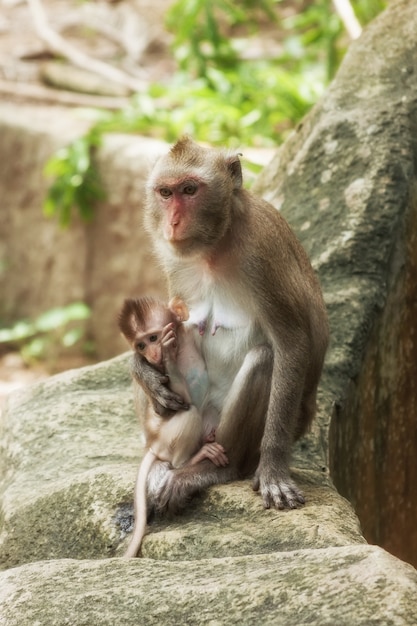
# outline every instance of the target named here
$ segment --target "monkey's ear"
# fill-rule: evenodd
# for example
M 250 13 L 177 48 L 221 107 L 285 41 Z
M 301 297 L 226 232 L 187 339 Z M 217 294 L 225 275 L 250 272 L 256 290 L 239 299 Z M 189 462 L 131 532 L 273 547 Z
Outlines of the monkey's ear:
M 241 163 L 239 158 L 240 154 L 236 154 L 226 159 L 227 166 L 234 185 L 234 189 L 241 189 L 243 182 L 243 177 L 242 172 Z
M 181 322 L 187 321 L 189 317 L 189 311 L 187 306 L 183 300 L 176 296 L 174 296 L 169 303 L 169 308 L 174 314 L 178 319 Z

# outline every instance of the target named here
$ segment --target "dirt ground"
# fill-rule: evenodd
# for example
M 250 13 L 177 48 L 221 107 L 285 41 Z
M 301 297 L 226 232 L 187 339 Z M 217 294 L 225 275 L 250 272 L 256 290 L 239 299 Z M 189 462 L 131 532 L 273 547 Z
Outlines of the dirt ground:
M 34 367 L 27 367 L 18 352 L 9 352 L 0 358 L 0 414 L 6 397 L 9 393 L 33 382 L 47 378 L 50 374 L 45 367 L 41 365 Z

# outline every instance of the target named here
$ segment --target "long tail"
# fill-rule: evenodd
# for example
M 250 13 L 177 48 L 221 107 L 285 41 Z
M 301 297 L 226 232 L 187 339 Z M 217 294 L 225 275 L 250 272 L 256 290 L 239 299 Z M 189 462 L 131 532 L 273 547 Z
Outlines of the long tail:
M 139 468 L 135 488 L 134 506 L 135 520 L 135 525 L 131 540 L 123 558 L 129 558 L 136 557 L 139 551 L 145 533 L 147 521 L 146 494 L 147 477 L 156 457 L 153 451 L 149 449 L 144 456 Z

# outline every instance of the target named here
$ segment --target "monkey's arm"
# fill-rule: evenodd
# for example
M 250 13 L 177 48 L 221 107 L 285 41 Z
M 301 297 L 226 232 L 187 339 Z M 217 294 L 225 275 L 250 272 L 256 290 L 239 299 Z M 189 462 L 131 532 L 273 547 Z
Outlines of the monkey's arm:
M 260 458 L 253 485 L 254 491 L 259 491 L 265 508 L 297 508 L 305 503 L 304 497 L 290 475 L 290 464 L 291 452 L 294 441 L 306 432 L 315 414 L 316 402 L 316 392 L 327 342 L 325 315 L 320 310 L 320 315 L 314 311 L 315 301 L 314 294 L 305 294 L 305 301 L 309 306 L 303 306 L 302 298 L 296 307 L 296 297 L 285 298 L 281 292 L 280 306 L 275 308 L 264 305 L 263 312 L 258 313 L 264 315 L 264 328 L 267 328 L 273 354 L 272 365 L 271 387 L 263 435 L 260 448 Z M 291 293 L 291 285 L 287 285 L 287 293 Z
M 288 508 L 294 509 L 304 504 L 305 500 L 297 485 L 291 478 L 289 469 L 291 450 L 294 440 L 300 413 L 303 407 L 303 380 L 299 373 L 303 368 L 302 351 L 288 348 L 284 353 L 275 346 L 274 352 L 270 394 L 263 435 L 260 448 L 261 453 L 253 484 L 254 491 L 259 491 L 265 509 L 273 508 L 282 509 Z M 293 340 L 294 346 L 297 346 L 297 341 Z
M 161 341 L 162 355 L 165 371 L 168 377 L 169 386 L 171 390 L 183 398 L 186 403 L 191 404 L 192 402 L 191 397 L 187 383 L 177 364 L 178 344 L 177 335 L 171 323 L 164 329 Z
M 153 408 L 156 413 L 164 417 L 171 411 L 183 411 L 189 409 L 189 404 L 179 395 L 170 389 L 168 385 L 169 381 L 168 377 L 160 372 L 146 361 L 141 359 L 134 355 L 132 363 L 132 373 L 134 380 L 141 387 L 152 403 Z
M 168 377 L 168 381 L 169 387 L 173 392 L 177 394 L 184 399 L 184 403 L 191 404 L 191 398 L 186 381 L 180 372 L 175 361 L 167 361 L 166 372 Z
M 302 382 L 297 374 L 302 368 L 295 355 L 288 352 L 284 360 L 280 351 L 275 350 L 270 398 L 260 450 L 260 458 L 253 482 L 253 489 L 259 492 L 262 498 L 264 508 L 268 509 L 272 507 L 279 509 L 289 508 L 294 509 L 304 504 L 305 500 L 296 483 L 291 479 L 289 468 L 291 450 L 297 425 L 298 414 L 302 410 L 303 398 Z

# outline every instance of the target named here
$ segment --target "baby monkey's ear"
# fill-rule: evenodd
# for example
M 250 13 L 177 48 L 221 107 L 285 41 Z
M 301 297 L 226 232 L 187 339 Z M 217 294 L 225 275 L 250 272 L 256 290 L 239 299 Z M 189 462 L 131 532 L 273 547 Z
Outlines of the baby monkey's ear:
M 174 314 L 177 318 L 179 322 L 183 322 L 189 320 L 189 311 L 187 306 L 183 300 L 176 296 L 174 296 L 169 303 L 169 308 Z

